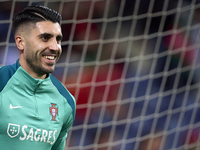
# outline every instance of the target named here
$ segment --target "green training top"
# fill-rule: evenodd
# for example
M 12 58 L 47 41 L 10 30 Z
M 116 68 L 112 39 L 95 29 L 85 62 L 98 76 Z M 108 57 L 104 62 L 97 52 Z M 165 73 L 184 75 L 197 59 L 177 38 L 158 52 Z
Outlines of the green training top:
M 62 84 L 54 77 L 50 75 L 45 79 L 36 79 L 30 76 L 20 65 L 18 60 L 15 64 L 9 66 L 5 66 L 0 68 L 0 144 L 1 150 L 63 150 L 65 146 L 65 142 L 67 135 L 67 133 L 72 125 L 75 117 L 75 102 L 74 98 Z

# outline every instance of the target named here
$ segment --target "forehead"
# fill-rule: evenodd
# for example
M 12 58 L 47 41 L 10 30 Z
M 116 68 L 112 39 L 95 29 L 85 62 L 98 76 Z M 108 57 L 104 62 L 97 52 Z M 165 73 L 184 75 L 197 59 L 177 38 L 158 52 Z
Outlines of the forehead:
M 48 33 L 54 35 L 62 35 L 61 27 L 60 27 L 59 23 L 54 23 L 50 21 L 40 21 L 42 22 L 38 22 L 35 24 L 35 28 L 31 31 L 36 34 Z

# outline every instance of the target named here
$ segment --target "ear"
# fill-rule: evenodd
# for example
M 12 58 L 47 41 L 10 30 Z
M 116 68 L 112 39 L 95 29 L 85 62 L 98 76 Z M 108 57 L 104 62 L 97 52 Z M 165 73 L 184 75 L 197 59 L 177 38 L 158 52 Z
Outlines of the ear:
M 20 51 L 24 50 L 25 46 L 24 40 L 22 36 L 18 35 L 16 36 L 15 37 L 15 42 L 17 46 L 17 47 Z

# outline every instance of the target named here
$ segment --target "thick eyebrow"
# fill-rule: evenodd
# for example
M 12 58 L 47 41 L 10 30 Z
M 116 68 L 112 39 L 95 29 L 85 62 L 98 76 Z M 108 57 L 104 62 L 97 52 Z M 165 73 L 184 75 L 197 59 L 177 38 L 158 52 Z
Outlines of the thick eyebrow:
M 54 36 L 53 34 L 47 33 L 43 33 L 38 36 L 39 38 L 44 37 L 50 37 L 50 38 Z M 62 37 L 62 35 L 59 35 L 57 36 L 56 37 L 57 40 L 62 40 L 63 35 Z
M 53 37 L 53 35 L 49 33 L 43 33 L 37 36 L 41 38 L 42 37 Z

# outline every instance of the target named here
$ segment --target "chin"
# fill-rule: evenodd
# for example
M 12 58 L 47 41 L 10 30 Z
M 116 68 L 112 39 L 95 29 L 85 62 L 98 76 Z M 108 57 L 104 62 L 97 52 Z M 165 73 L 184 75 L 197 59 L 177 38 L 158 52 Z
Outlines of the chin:
M 47 71 L 49 72 L 47 73 L 53 73 L 55 69 L 51 69 Z
M 55 67 L 53 68 L 44 68 L 43 71 L 45 74 L 53 73 L 55 69 Z

